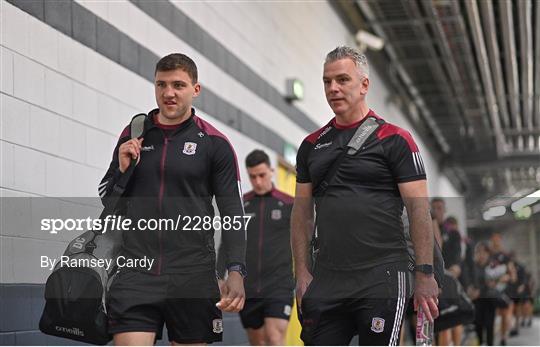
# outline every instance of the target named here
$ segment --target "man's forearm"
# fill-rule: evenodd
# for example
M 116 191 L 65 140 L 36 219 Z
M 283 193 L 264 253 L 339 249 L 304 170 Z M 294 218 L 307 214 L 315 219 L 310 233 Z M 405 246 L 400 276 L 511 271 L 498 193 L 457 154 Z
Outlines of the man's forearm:
M 416 264 L 433 264 L 433 249 L 434 235 L 432 227 L 431 217 L 429 213 L 428 202 L 427 198 L 421 198 L 410 198 L 407 205 L 407 209 L 410 216 L 410 232 L 415 254 Z
M 291 244 L 295 267 L 295 272 L 297 276 L 309 272 L 310 253 L 309 248 L 312 236 L 313 220 L 313 212 L 310 213 L 310 206 L 308 206 L 307 202 L 295 201 L 292 212 L 291 219 Z

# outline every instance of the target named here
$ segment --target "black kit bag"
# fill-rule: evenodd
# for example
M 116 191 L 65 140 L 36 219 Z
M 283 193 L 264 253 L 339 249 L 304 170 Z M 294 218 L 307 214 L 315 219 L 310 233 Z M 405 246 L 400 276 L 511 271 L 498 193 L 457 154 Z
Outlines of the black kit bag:
M 118 231 L 111 231 L 103 234 L 101 230 L 88 230 L 69 243 L 62 257 L 69 262 L 88 265 L 74 267 L 62 266 L 59 262 L 47 280 L 45 287 L 45 306 L 39 324 L 40 330 L 46 334 L 70 339 L 91 344 L 104 345 L 111 341 L 111 336 L 108 332 L 107 325 L 106 298 L 109 285 L 116 270 L 113 265 L 107 270 L 102 266 L 94 266 L 98 260 L 112 260 L 112 264 L 121 250 L 122 234 Z M 106 205 L 99 218 L 103 221 L 108 216 L 115 214 L 120 199 L 133 173 L 136 162 L 134 159 L 130 166 L 115 185 Z M 133 117 L 130 125 L 132 138 L 140 138 L 144 132 L 144 123 L 148 121 L 146 114 L 139 114 Z
M 102 345 L 106 344 L 111 339 L 107 331 L 107 320 L 105 303 L 109 276 L 115 271 L 114 266 L 108 271 L 103 267 L 86 266 L 82 267 L 70 267 L 57 265 L 47 280 L 45 288 L 45 294 L 46 304 L 39 325 L 41 331 L 46 334 L 67 338 L 83 342 Z M 113 259 L 118 253 L 121 243 L 121 234 L 116 232 L 102 234 L 92 231 L 87 231 L 71 242 L 63 255 L 71 261 L 81 262 L 102 259 Z
M 474 305 L 466 293 L 458 280 L 451 276 L 449 272 L 445 271 L 443 278 L 443 290 L 439 298 L 439 315 L 437 319 L 435 319 L 434 326 L 435 333 L 460 325 L 466 325 L 471 323 L 474 321 L 475 313 Z

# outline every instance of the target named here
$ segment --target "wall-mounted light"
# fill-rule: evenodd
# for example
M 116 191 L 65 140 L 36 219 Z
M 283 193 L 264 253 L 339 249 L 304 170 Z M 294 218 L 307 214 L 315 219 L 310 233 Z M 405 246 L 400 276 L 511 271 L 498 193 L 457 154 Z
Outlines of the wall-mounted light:
M 286 89 L 285 98 L 289 101 L 303 100 L 304 96 L 304 86 L 302 82 L 298 79 L 296 78 L 291 78 L 286 80 Z
M 525 206 L 518 210 L 514 213 L 514 218 L 517 220 L 526 220 L 530 218 L 533 213 L 531 207 L 529 206 Z
M 506 207 L 504 206 L 495 206 L 488 209 L 488 210 L 483 213 L 483 219 L 487 221 L 491 220 L 497 217 L 501 217 L 505 215 L 506 211 Z
M 540 190 L 538 190 L 520 199 L 515 201 L 511 204 L 511 208 L 513 212 L 516 212 L 527 206 L 533 205 L 534 204 L 538 201 L 540 200 Z

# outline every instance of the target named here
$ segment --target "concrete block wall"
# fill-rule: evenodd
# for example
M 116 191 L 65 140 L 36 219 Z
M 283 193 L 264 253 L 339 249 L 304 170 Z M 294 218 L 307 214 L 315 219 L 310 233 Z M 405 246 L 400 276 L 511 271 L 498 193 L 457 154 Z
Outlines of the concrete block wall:
M 1 61 L 0 196 L 10 203 L 2 207 L 7 214 L 27 213 L 30 221 L 51 214 L 61 214 L 67 197 L 97 197 L 97 185 L 108 165 L 119 134 L 134 114 L 155 108 L 152 79 L 154 64 L 160 56 L 179 51 L 189 54 L 198 64 L 203 93 L 196 101 L 197 111 L 230 138 L 243 169 L 243 158 L 254 148 L 266 149 L 275 163 L 286 142 L 298 146 L 307 133 L 326 123 L 332 116 L 325 100 L 321 80 L 322 62 L 326 53 L 338 45 L 352 42 L 346 28 L 327 2 L 290 3 L 284 2 L 229 2 L 67 1 L 63 2 L 2 0 L 0 4 L 2 39 L 0 46 Z M 23 215 L 15 225 L 3 225 L 0 231 L 1 260 L 0 271 L 0 290 L 9 290 L 26 303 L 19 308 L 24 316 L 34 317 L 31 323 L 13 317 L 8 330 L 0 328 L 0 341 L 12 344 L 54 344 L 59 342 L 38 334 L 34 312 L 42 295 L 43 284 L 49 272 L 37 266 L 39 255 L 57 256 L 74 235 L 68 233 L 55 235 L 45 234 L 33 223 L 27 226 Z M 381 84 L 376 72 L 372 71 L 372 91 L 369 100 L 376 112 L 413 132 L 399 109 L 386 102 L 388 93 Z M 305 83 L 306 99 L 292 105 L 283 100 L 285 78 L 297 77 Z M 417 137 L 427 165 L 432 195 L 447 194 L 438 189 L 439 172 L 428 150 Z M 29 201 L 20 197 L 59 197 L 47 206 L 15 206 Z M 242 188 L 245 192 L 250 189 L 246 174 L 242 168 Z M 7 312 L 3 295 L 0 303 L 2 322 Z M 95 203 L 85 205 L 91 213 L 100 213 Z M 228 342 L 245 343 L 240 334 Z M 230 317 L 230 325 L 239 323 Z

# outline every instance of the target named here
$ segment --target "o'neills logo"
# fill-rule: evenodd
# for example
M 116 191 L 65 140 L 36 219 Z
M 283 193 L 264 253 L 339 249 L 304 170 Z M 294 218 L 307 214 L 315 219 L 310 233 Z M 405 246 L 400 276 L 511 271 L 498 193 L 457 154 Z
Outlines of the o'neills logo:
M 364 128 L 361 133 L 355 140 L 356 143 L 360 142 L 361 140 L 375 125 L 369 125 Z
M 78 328 L 74 327 L 72 328 L 68 328 L 59 326 L 55 326 L 56 331 L 62 332 L 83 337 L 84 336 L 84 332 Z
M 317 139 L 318 140 L 329 132 L 332 128 L 333 127 L 329 126 L 321 132 Z

